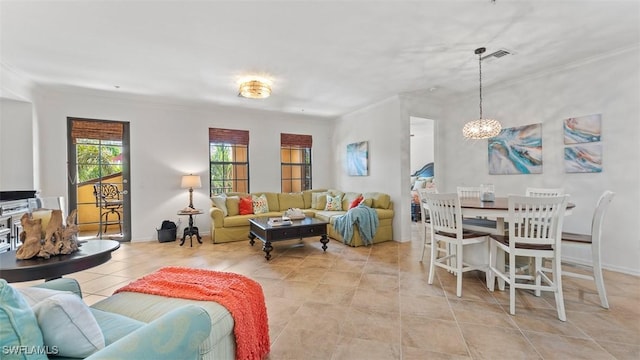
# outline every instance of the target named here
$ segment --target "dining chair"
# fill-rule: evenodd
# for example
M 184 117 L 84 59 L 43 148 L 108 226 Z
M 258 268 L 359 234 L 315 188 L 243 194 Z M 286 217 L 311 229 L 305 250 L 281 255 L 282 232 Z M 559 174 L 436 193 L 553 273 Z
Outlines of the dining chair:
M 454 273 L 457 278 L 456 295 L 462 297 L 462 280 L 464 272 L 479 270 L 487 272 L 487 264 L 469 264 L 464 262 L 463 248 L 467 245 L 486 243 L 489 238 L 487 233 L 463 230 L 460 199 L 456 193 L 443 194 L 428 193 L 424 194 L 430 214 L 431 251 L 428 284 L 433 284 L 436 265 L 450 272 Z
M 423 261 L 426 248 L 431 246 L 431 242 L 427 241 L 427 236 L 430 226 L 430 217 L 429 210 L 426 203 L 426 193 L 437 193 L 436 188 L 426 188 L 418 190 L 419 204 L 420 209 L 421 213 L 421 219 L 423 234 L 423 240 L 422 255 L 420 261 Z
M 475 231 L 488 231 L 495 232 L 497 225 L 496 221 L 485 217 L 463 217 L 463 227 L 468 230 Z M 458 197 L 463 198 L 461 199 L 468 198 L 480 199 L 481 193 L 481 187 L 472 187 L 458 186 L 457 191 Z
M 489 269 L 488 276 L 488 287 L 490 291 L 494 290 L 496 275 L 504 280 L 509 286 L 510 314 L 515 315 L 515 301 L 516 289 L 523 289 L 534 290 L 537 296 L 542 291 L 554 291 L 558 316 L 561 321 L 566 321 L 566 317 L 562 287 L 561 252 L 561 238 L 564 216 L 569 196 L 538 197 L 511 195 L 508 199 L 508 208 L 509 230 L 508 235 L 490 235 Z M 508 264 L 516 264 L 516 256 L 533 258 L 536 264 L 533 274 L 517 272 L 517 266 L 505 266 L 508 270 L 497 268 L 498 248 L 508 255 Z M 542 267 L 542 259 L 547 259 L 551 261 L 550 278 Z M 543 279 L 546 284 L 542 284 Z
M 118 225 L 120 234 L 122 234 L 122 221 L 121 214 L 123 207 L 122 193 L 116 184 L 108 183 L 95 183 L 93 194 L 95 198 L 95 206 L 100 209 L 100 222 L 104 224 L 104 232 L 98 224 L 98 234 L 95 236 L 100 236 L 103 232 L 106 233 L 108 225 Z M 109 215 L 115 215 L 118 219 L 109 221 Z
M 573 233 L 567 232 L 562 232 L 562 242 L 579 244 L 583 246 L 588 246 L 591 248 L 592 262 L 591 268 L 593 275 L 587 275 L 575 273 L 563 270 L 562 275 L 591 280 L 595 282 L 600 299 L 603 308 L 609 308 L 603 277 L 601 262 L 601 251 L 602 225 L 605 214 L 615 194 L 614 192 L 607 190 L 600 197 L 594 212 L 591 225 L 591 232 L 588 234 Z
M 539 188 L 527 187 L 525 191 L 525 195 L 528 196 L 534 197 L 555 196 L 560 196 L 564 195 L 564 189 L 562 188 Z

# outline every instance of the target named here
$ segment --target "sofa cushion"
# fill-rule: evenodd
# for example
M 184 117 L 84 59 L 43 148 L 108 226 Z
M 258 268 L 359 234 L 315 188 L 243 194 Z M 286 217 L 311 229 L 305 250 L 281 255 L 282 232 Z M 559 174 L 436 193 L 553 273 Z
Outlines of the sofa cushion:
M 228 216 L 235 216 L 239 214 L 239 199 L 241 199 L 237 196 L 227 196 L 226 203 L 227 210 L 228 212 Z
M 223 216 L 227 216 L 228 214 L 226 203 L 226 195 L 222 194 L 223 195 L 215 195 L 211 197 L 214 206 L 222 210 L 223 214 Z
M 34 313 L 30 306 L 21 294 L 7 283 L 5 279 L 0 279 L 0 349 L 7 349 L 18 346 L 38 347 L 42 348 L 44 345 L 44 341 Z M 28 359 L 42 359 L 46 360 L 47 356 L 43 354 L 34 354 Z
M 260 196 L 252 195 L 252 199 L 253 211 L 254 214 L 262 214 L 267 213 L 269 212 L 269 208 L 267 198 L 265 194 L 261 194 Z
M 280 193 L 279 196 L 280 207 L 280 211 L 285 211 L 291 208 L 304 208 L 304 203 L 303 194 L 300 192 L 296 193 Z
M 59 356 L 84 358 L 105 347 L 105 341 L 101 330 L 95 318 L 83 300 L 75 294 L 63 292 L 47 298 L 34 305 L 33 309 L 43 336 L 44 344 L 52 348 L 57 347 Z
M 90 308 L 90 310 L 99 325 L 104 337 L 105 345 L 107 346 L 141 327 L 146 323 L 118 314 L 104 311 L 97 309 Z
M 342 195 L 338 195 L 334 196 L 330 195 L 326 195 L 326 205 L 324 210 L 327 211 L 341 211 L 342 209 Z
M 364 199 L 368 198 L 372 199 L 372 205 L 369 207 L 376 208 L 385 209 L 389 209 L 390 204 L 391 200 L 390 201 L 390 196 L 387 194 L 376 192 L 368 192 L 370 193 L 365 193 L 362 195 L 366 198 Z
M 253 214 L 253 203 L 252 198 L 249 194 L 249 196 L 239 198 L 239 213 L 240 215 L 244 215 Z
M 326 202 L 326 197 L 327 193 L 328 192 L 325 191 L 321 192 L 313 192 L 311 195 L 311 208 L 314 209 L 320 210 L 324 210 L 324 209 Z

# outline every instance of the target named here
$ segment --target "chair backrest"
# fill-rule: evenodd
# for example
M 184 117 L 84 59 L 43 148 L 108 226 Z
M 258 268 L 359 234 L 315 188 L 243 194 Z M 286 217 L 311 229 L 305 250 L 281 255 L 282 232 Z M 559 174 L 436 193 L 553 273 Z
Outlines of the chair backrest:
M 456 234 L 458 238 L 462 238 L 462 217 L 460 203 L 460 199 L 456 193 L 439 194 L 433 193 L 426 193 L 425 196 L 426 201 L 430 214 L 431 228 L 433 232 L 444 232 L 454 234 Z
M 472 187 L 458 186 L 457 189 L 457 193 L 458 197 L 475 198 L 480 198 L 481 194 L 481 187 Z
M 109 183 L 96 183 L 92 186 L 94 186 L 94 194 L 96 201 L 96 206 L 99 207 L 103 205 L 110 200 L 118 200 L 120 196 L 120 192 L 117 185 Z
M 551 245 L 555 247 L 557 253 L 560 251 L 560 246 L 563 222 L 569 195 L 556 196 L 538 197 L 511 195 L 508 198 L 509 242 L 510 247 L 513 251 L 517 245 Z
M 420 209 L 421 213 L 421 220 L 423 224 L 424 225 L 428 223 L 429 223 L 430 214 L 429 216 L 428 211 L 429 210 L 425 207 L 427 206 L 426 201 L 426 194 L 433 193 L 437 193 L 437 189 L 435 187 L 433 188 L 426 188 L 418 190 L 419 204 Z
M 607 190 L 600 196 L 597 204 L 592 221 L 591 233 L 592 237 L 592 242 L 593 246 L 600 246 L 600 241 L 602 230 L 602 225 L 605 214 L 615 194 L 614 192 Z
M 537 197 L 560 196 L 564 195 L 564 188 L 539 188 L 527 187 L 525 193 L 526 196 Z

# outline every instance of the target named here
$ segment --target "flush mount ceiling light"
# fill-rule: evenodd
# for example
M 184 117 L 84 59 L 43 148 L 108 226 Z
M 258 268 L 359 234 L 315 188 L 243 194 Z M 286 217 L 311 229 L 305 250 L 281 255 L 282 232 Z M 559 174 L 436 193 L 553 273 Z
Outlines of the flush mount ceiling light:
M 270 82 L 262 79 L 252 78 L 248 79 L 242 80 L 241 79 L 239 87 L 239 93 L 238 95 L 246 98 L 259 99 L 263 99 L 269 97 L 272 91 Z
M 479 97 L 480 101 L 479 103 L 480 115 L 479 119 L 467 122 L 462 129 L 463 135 L 465 138 L 474 139 L 486 139 L 497 136 L 500 132 L 502 128 L 500 122 L 494 119 L 483 119 L 482 108 L 482 54 L 487 50 L 483 47 L 475 50 L 475 54 L 478 54 L 479 64 Z

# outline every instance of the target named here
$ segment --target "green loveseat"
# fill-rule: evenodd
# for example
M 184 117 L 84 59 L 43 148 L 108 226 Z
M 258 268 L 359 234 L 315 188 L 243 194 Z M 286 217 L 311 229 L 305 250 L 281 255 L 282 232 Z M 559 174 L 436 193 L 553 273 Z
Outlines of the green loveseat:
M 228 193 L 222 196 L 212 196 L 212 206 L 210 210 L 211 224 L 211 235 L 213 243 L 221 243 L 248 240 L 249 228 L 249 219 L 257 217 L 275 217 L 282 216 L 289 208 L 297 208 L 302 209 L 306 216 L 319 218 L 328 222 L 328 236 L 341 242 L 345 241 L 335 229 L 333 225 L 336 216 L 345 214 L 354 200 L 362 195 L 364 200 L 364 204 L 374 209 L 378 215 L 379 225 L 373 240 L 373 244 L 393 240 L 393 204 L 388 194 L 373 192 L 363 193 L 334 190 L 319 189 L 293 193 L 255 192 L 250 194 L 246 193 Z M 257 214 L 239 215 L 239 197 L 246 197 L 251 195 L 256 196 L 264 195 L 267 199 L 268 213 Z M 342 194 L 342 210 L 336 211 L 329 211 L 325 210 L 327 194 L 334 196 Z M 365 245 L 358 227 L 354 225 L 353 237 L 348 245 L 355 246 Z
M 207 301 L 199 301 L 165 297 L 131 292 L 120 292 L 89 307 L 90 312 L 94 317 L 104 337 L 105 347 L 91 354 L 87 359 L 229 359 L 235 358 L 235 338 L 233 334 L 234 321 L 229 311 L 218 303 Z M 9 285 L 4 279 L 0 279 L 0 346 L 2 359 L 47 359 L 46 354 L 32 354 L 43 349 L 54 353 L 58 350 L 56 344 L 42 345 L 44 335 L 39 328 L 40 324 L 30 307 L 32 300 L 28 294 L 22 294 L 23 289 L 16 289 Z M 44 288 L 69 292 L 81 297 L 80 285 L 74 279 L 60 278 L 33 287 Z M 73 343 L 76 347 L 78 339 L 68 336 Z

